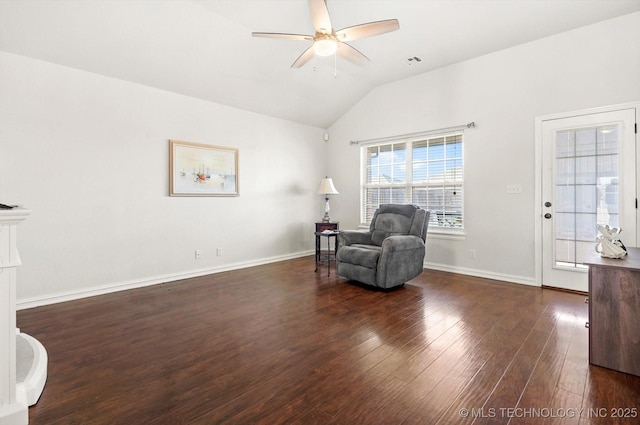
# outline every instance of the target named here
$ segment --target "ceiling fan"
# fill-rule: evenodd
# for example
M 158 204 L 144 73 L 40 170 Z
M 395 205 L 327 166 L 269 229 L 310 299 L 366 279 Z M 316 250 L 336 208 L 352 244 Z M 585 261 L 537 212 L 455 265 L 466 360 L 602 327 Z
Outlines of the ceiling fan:
M 291 68 L 300 68 L 311 59 L 314 55 L 323 56 L 337 55 L 359 65 L 365 65 L 369 60 L 365 55 L 345 42 L 391 32 L 399 29 L 399 23 L 397 19 L 393 19 L 371 22 L 348 27 L 337 31 L 333 29 L 325 0 L 308 0 L 311 17 L 315 31 L 315 35 L 308 35 L 279 33 L 253 32 L 251 36 L 279 39 L 313 41 L 312 45 L 301 54 L 292 64 Z

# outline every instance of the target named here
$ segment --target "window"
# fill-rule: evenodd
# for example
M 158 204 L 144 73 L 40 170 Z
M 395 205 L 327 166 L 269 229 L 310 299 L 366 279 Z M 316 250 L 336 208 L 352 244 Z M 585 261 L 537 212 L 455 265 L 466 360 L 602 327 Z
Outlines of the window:
M 361 190 L 361 219 L 363 223 L 370 223 L 374 213 L 380 204 L 389 203 L 411 203 L 431 211 L 429 226 L 452 229 L 463 229 L 463 138 L 462 133 L 449 134 L 418 138 L 389 143 L 363 146 L 361 152 L 363 160 L 363 172 Z

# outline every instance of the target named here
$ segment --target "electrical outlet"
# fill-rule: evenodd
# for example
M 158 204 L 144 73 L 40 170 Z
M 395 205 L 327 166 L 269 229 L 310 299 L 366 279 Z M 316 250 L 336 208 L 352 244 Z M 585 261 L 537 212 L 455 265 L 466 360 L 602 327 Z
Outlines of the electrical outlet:
M 471 249 L 470 252 L 470 259 L 475 260 L 476 258 L 476 251 L 475 249 Z
M 518 194 L 522 193 L 522 186 L 518 184 L 511 184 L 507 185 L 507 193 L 510 194 Z
M 195 250 L 195 259 L 200 259 L 201 255 L 201 251 L 199 250 Z
M 217 248 L 216 250 L 216 254 L 218 257 L 222 256 L 222 248 Z

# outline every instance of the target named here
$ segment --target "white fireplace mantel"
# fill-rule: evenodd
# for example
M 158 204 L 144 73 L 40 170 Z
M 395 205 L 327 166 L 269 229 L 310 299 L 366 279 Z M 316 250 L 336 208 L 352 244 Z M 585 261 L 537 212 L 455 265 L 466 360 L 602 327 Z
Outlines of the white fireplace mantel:
M 25 220 L 31 211 L 21 208 L 16 208 L 7 210 L 0 210 L 0 425 L 21 425 L 28 424 L 28 407 L 36 403 L 43 390 L 47 374 L 47 356 L 46 351 L 40 342 L 28 335 L 20 333 L 16 327 L 16 287 L 17 267 L 21 265 L 21 261 L 17 248 L 17 226 Z

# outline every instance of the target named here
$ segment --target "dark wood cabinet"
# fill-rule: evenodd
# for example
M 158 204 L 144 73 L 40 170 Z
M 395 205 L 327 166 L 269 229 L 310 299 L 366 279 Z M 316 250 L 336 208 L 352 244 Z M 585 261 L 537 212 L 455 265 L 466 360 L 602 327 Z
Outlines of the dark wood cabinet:
M 610 259 L 594 254 L 585 262 L 589 267 L 589 363 L 596 365 L 635 375 L 640 377 L 640 248 L 627 248 L 628 254 L 624 259 Z

